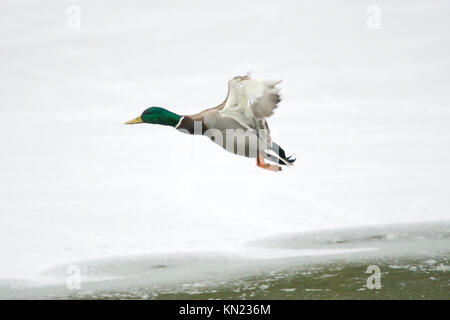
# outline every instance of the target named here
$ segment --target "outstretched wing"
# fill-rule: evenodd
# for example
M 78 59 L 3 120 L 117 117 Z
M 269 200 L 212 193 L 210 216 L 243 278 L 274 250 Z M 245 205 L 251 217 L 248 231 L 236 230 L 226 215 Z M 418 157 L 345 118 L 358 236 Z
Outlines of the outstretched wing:
M 271 116 L 278 103 L 280 102 L 279 90 L 275 86 L 282 81 L 274 81 L 254 79 L 245 76 L 243 77 L 235 77 L 228 82 L 228 95 L 220 111 L 225 116 L 233 117 L 243 125 L 247 127 L 254 128 L 258 127 L 258 123 L 265 122 L 264 118 Z

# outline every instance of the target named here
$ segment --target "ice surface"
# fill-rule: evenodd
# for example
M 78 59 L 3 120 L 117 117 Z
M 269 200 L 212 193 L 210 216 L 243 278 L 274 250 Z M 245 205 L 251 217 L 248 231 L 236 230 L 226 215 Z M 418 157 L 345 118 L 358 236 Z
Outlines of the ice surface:
M 192 2 L 76 1 L 81 9 L 81 30 L 71 30 L 66 27 L 68 1 L 47 1 L 43 3 L 8 1 L 0 2 L 0 119 L 0 279 L 35 279 L 44 271 L 66 263 L 133 255 L 216 252 L 229 255 L 246 250 L 246 242 L 281 234 L 359 226 L 450 220 L 450 46 L 449 23 L 450 3 L 446 1 L 377 1 L 382 13 L 381 30 L 375 31 L 366 28 L 366 2 L 352 1 L 344 4 L 335 2 L 261 1 Z M 220 104 L 226 95 L 226 80 L 251 70 L 259 77 L 284 79 L 282 86 L 283 101 L 269 122 L 273 139 L 298 159 L 293 169 L 277 174 L 260 170 L 253 161 L 228 154 L 204 138 L 181 135 L 169 127 L 122 125 L 150 105 L 164 106 L 183 115 Z M 270 257 L 285 256 L 281 248 L 271 250 Z
M 227 252 L 180 252 L 140 255 L 117 256 L 112 258 L 100 258 L 49 268 L 32 279 L 0 279 L 0 298 L 116 298 L 136 298 L 155 297 L 164 293 L 180 294 L 184 293 L 195 294 L 220 288 L 231 288 L 233 284 L 245 282 L 251 279 L 267 279 L 264 281 L 275 281 L 280 278 L 289 278 L 292 272 L 306 276 L 327 267 L 332 274 L 325 273 L 318 279 L 334 277 L 334 272 L 345 267 L 351 269 L 356 277 L 365 271 L 369 265 L 382 265 L 384 269 L 407 269 L 414 272 L 421 272 L 428 268 L 442 273 L 442 277 L 448 277 L 448 259 L 450 251 L 450 223 L 440 222 L 336 229 L 325 231 L 304 232 L 270 237 L 251 242 Z M 75 266 L 79 271 L 80 287 L 75 291 L 67 288 L 68 271 Z

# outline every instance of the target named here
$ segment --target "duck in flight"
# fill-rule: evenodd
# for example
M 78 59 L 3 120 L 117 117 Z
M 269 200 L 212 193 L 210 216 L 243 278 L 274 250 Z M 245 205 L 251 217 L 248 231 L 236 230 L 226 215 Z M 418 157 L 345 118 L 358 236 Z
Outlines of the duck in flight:
M 255 79 L 246 76 L 236 76 L 228 82 L 228 95 L 224 102 L 216 107 L 207 109 L 193 115 L 180 115 L 160 107 L 151 107 L 143 111 L 141 115 L 134 119 L 126 122 L 126 124 L 137 124 L 141 123 L 158 124 L 172 127 L 184 133 L 196 135 L 204 135 L 229 152 L 250 158 L 256 158 L 256 166 L 273 171 L 282 171 L 281 165 L 291 166 L 296 160 L 286 156 L 285 152 L 279 145 L 272 141 L 266 118 L 270 117 L 280 101 L 279 90 L 276 86 L 282 81 L 274 81 Z

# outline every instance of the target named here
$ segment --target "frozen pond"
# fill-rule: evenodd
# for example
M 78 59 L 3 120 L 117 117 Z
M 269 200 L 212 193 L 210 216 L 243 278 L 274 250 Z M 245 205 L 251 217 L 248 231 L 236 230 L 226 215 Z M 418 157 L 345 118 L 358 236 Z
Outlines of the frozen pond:
M 329 257 L 380 256 L 384 250 L 395 256 L 385 244 L 394 242 L 400 256 L 430 252 L 439 256 L 448 245 L 448 236 L 434 237 L 435 232 L 445 235 L 450 219 L 450 50 L 449 1 L 376 1 L 381 10 L 381 29 L 373 30 L 366 27 L 367 4 L 354 0 L 344 5 L 335 2 L 259 1 L 215 3 L 200 0 L 196 6 L 171 0 L 161 3 L 130 1 L 76 1 L 81 13 L 79 30 L 67 25 L 69 1 L 47 1 L 38 5 L 33 1 L 1 1 L 0 6 L 0 118 L 0 297 L 67 294 L 64 288 L 67 264 L 80 265 L 87 288 L 134 287 L 133 277 L 148 284 L 169 279 L 178 282 L 207 280 L 210 273 L 225 273 L 227 280 L 233 275 L 253 274 L 262 267 L 284 268 L 291 258 L 296 264 L 315 256 L 326 264 Z M 282 78 L 282 102 L 269 121 L 273 139 L 297 159 L 293 169 L 276 174 L 259 169 L 252 160 L 228 154 L 205 138 L 182 135 L 168 127 L 144 125 L 130 127 L 122 124 L 149 106 L 163 106 L 181 114 L 190 114 L 221 103 L 225 97 L 227 80 L 252 69 L 256 77 Z M 390 239 L 396 228 L 373 240 L 362 226 L 384 229 L 386 225 L 398 224 L 400 230 L 411 223 L 425 223 L 425 250 L 420 249 L 420 238 Z M 357 242 L 326 243 L 338 237 L 341 228 L 350 228 Z M 46 285 L 56 285 L 47 293 Z
M 450 223 L 424 223 L 416 224 L 358 228 L 284 235 L 252 242 L 228 252 L 182 252 L 170 254 L 140 255 L 76 262 L 47 270 L 41 273 L 38 280 L 30 281 L 14 279 L 0 281 L 0 298 L 111 298 L 154 299 L 195 298 L 199 296 L 205 298 L 311 298 L 310 293 L 318 291 L 321 298 L 367 298 L 366 269 L 370 266 L 377 266 L 383 276 L 382 283 L 383 291 L 371 297 L 390 298 L 420 297 L 447 299 L 450 276 Z M 76 267 L 80 286 L 75 288 L 70 280 Z M 395 291 L 408 283 L 409 296 Z M 350 290 L 340 297 L 342 286 Z M 268 288 L 277 286 L 280 292 L 274 292 Z M 291 287 L 280 290 L 280 284 Z M 398 275 L 391 271 L 406 271 Z M 324 284 L 320 280 L 331 278 Z M 316 291 L 307 286 L 312 286 Z

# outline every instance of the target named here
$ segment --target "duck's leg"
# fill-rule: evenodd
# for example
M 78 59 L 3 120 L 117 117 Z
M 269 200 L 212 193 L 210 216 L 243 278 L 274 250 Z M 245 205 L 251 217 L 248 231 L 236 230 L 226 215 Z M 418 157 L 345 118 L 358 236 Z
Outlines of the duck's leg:
M 260 152 L 259 151 L 258 157 L 256 160 L 256 162 L 257 166 L 267 170 L 274 171 L 280 171 L 283 169 L 280 167 L 281 166 L 268 164 L 264 162 L 264 154 Z

